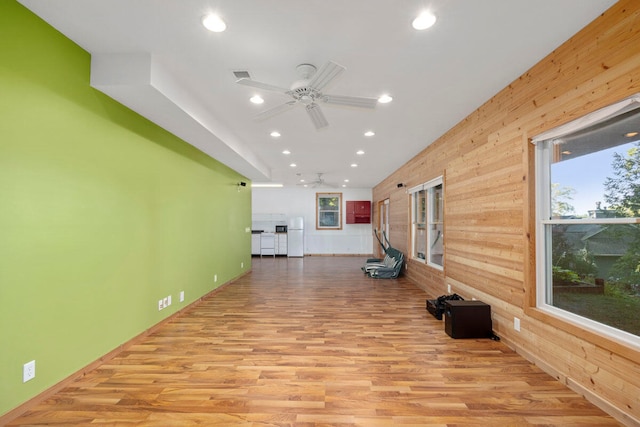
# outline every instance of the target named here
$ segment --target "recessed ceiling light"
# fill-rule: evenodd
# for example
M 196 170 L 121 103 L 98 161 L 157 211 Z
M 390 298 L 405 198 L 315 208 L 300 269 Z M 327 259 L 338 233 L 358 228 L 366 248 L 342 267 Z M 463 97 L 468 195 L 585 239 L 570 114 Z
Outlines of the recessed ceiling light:
M 378 98 L 378 102 L 381 103 L 387 103 L 391 102 L 393 98 L 389 95 L 388 94 L 384 94 Z
M 345 184 L 342 185 L 343 189 L 344 188 L 348 186 Z
M 349 182 L 349 179 L 344 179 L 344 181 L 345 183 Z
M 210 31 L 215 32 L 222 32 L 226 30 L 226 24 L 218 15 L 214 14 L 210 14 L 202 17 L 202 23 L 204 27 Z
M 300 179 L 300 182 L 303 183 L 305 182 L 305 179 Z
M 364 134 L 364 136 L 370 137 L 375 135 L 375 132 L 371 131 L 366 131 Z
M 274 131 L 270 133 L 270 136 L 276 138 L 280 137 L 281 135 L 278 131 Z
M 297 167 L 298 166 L 294 163 L 291 163 L 289 166 L 293 168 Z
M 638 132 L 629 132 L 624 135 L 624 136 L 629 138 L 637 136 L 640 133 Z
M 350 166 L 353 168 L 359 167 L 358 166 L 358 164 L 354 163 L 353 162 Z
M 282 154 L 288 155 L 292 153 L 290 151 L 285 149 L 285 150 L 282 151 Z
M 422 30 L 427 29 L 434 25 L 436 21 L 436 17 L 430 12 L 427 11 L 423 12 L 417 17 L 413 20 L 412 25 L 414 29 L 418 30 Z
M 255 104 L 260 104 L 264 103 L 264 99 L 259 96 L 260 95 L 256 95 L 252 97 L 251 96 L 250 101 Z
M 363 155 L 366 153 L 362 150 L 359 150 L 355 153 L 358 155 Z

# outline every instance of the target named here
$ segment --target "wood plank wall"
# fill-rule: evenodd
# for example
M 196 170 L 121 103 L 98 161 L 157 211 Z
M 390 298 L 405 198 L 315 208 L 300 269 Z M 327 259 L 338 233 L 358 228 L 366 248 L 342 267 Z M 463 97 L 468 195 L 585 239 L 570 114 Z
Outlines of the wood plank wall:
M 434 297 L 447 293 L 447 284 L 456 292 L 468 298 L 474 297 L 491 304 L 495 331 L 509 345 L 628 425 L 640 425 L 640 355 L 638 351 L 621 343 L 548 316 L 535 308 L 535 256 L 533 151 L 529 142 L 531 137 L 640 91 L 640 0 L 622 0 L 387 178 L 373 189 L 374 202 L 390 198 L 390 239 L 393 245 L 410 254 L 410 203 L 406 189 L 442 175 L 444 179 L 444 204 L 445 267 L 444 273 L 409 258 L 405 274 Z M 521 332 L 514 332 L 513 317 L 521 318 Z M 398 188 L 397 183 L 404 183 L 406 188 Z

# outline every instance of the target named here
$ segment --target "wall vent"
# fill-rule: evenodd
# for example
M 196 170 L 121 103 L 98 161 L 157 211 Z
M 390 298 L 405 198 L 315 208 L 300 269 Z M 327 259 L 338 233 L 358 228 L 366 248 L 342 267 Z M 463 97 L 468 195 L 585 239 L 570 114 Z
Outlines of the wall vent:
M 248 71 L 233 71 L 233 73 L 236 79 L 240 79 L 245 78 L 249 79 L 251 78 Z

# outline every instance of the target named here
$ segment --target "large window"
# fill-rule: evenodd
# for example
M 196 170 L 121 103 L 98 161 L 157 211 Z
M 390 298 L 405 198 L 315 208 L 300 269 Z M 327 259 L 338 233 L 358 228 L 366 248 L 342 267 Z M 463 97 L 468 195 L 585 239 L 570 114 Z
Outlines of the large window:
M 342 223 L 341 219 L 342 209 L 342 193 L 316 193 L 316 228 L 321 229 L 338 230 L 342 229 Z
M 411 197 L 412 227 L 412 258 L 420 261 L 425 262 L 429 265 L 439 269 L 443 268 L 443 185 L 442 176 L 422 185 L 413 188 L 409 190 Z
M 640 133 L 640 97 L 628 99 L 534 138 L 536 146 L 537 272 L 537 306 L 555 315 L 640 347 L 640 325 Z

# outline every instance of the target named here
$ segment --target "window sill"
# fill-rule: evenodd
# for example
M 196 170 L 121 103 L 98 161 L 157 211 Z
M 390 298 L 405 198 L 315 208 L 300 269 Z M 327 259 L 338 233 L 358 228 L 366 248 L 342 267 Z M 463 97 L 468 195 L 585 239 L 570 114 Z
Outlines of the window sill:
M 428 265 L 428 266 L 440 271 L 444 271 L 444 267 L 441 265 L 436 264 L 427 262 L 426 264 Z

